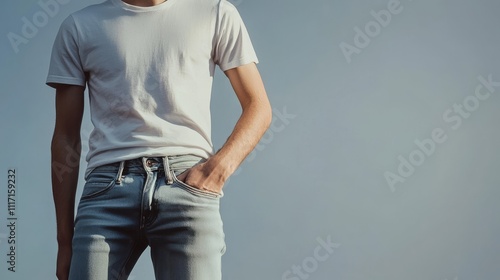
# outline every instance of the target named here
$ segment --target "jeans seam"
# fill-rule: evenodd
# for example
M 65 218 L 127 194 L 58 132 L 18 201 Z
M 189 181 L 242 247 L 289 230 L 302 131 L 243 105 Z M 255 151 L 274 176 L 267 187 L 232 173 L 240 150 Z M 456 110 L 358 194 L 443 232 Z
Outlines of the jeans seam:
M 100 195 L 105 193 L 109 191 L 113 186 L 117 184 L 120 185 L 121 183 L 121 178 L 124 167 L 124 161 L 122 161 L 117 171 L 116 172 L 115 178 L 104 188 L 103 189 L 89 195 L 84 196 L 82 195 L 81 199 L 86 199 L 93 198 Z M 89 179 L 92 174 L 96 169 L 94 169 L 90 175 L 89 173 Z
M 196 188 L 185 183 L 178 179 L 174 172 L 172 172 L 174 181 L 181 185 L 183 188 L 184 189 L 193 194 L 200 197 L 204 197 L 213 199 L 217 199 L 221 197 L 221 195 L 220 194 L 212 193 Z
M 108 183 L 108 185 L 101 190 L 95 192 L 88 195 L 83 196 L 82 194 L 81 200 L 82 199 L 88 199 L 96 197 L 101 195 L 107 192 L 111 189 L 112 189 L 115 184 L 114 185 L 115 181 L 116 180 L 112 180 L 112 181 Z
M 134 241 L 134 243 L 127 257 L 120 268 L 117 274 L 117 280 L 121 280 L 122 279 L 125 268 L 130 260 L 131 257 L 133 253 L 137 247 L 138 246 L 138 242 L 136 241 Z

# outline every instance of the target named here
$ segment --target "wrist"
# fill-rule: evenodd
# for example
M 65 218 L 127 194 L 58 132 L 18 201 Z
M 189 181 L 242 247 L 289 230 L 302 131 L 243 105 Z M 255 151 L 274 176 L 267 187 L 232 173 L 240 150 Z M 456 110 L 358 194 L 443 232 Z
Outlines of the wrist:
M 236 169 L 237 165 L 234 161 L 234 160 L 229 157 L 227 157 L 216 154 L 208 159 L 207 162 L 208 166 L 210 166 L 210 172 L 216 174 L 225 181 L 227 180 Z

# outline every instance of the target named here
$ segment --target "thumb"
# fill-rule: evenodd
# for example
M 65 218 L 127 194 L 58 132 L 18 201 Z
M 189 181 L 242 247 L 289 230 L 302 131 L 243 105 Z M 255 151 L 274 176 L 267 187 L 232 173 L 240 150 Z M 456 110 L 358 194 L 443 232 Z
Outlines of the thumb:
M 180 181 L 184 181 L 186 178 L 189 171 L 190 170 L 187 170 L 183 172 L 177 176 L 175 177 Z

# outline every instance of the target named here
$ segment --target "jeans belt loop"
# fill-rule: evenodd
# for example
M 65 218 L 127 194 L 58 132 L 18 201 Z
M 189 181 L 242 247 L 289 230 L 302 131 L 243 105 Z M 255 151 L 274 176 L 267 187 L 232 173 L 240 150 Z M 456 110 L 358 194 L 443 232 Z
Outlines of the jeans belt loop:
M 164 156 L 166 157 L 163 157 L 163 161 L 164 169 L 166 180 L 166 184 L 173 184 L 173 178 L 172 173 L 169 162 L 168 156 Z
M 115 182 L 116 180 L 116 184 L 120 185 L 121 183 L 123 173 L 125 162 L 126 161 L 121 161 L 120 164 L 117 175 Z

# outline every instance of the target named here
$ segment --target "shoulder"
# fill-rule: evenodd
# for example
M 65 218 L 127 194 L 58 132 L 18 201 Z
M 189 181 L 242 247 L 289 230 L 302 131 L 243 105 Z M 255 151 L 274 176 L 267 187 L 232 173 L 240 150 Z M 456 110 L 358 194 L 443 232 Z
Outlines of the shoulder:
M 239 20 L 240 16 L 239 12 L 237 8 L 231 1 L 225 0 L 217 0 L 218 11 L 220 19 L 224 21 L 225 20 L 233 21 L 234 20 Z
M 114 10 L 116 10 L 113 4 L 110 0 L 109 0 L 104 1 L 104 2 L 87 6 L 70 14 L 67 18 L 71 18 L 76 22 L 82 22 L 86 20 L 89 20 L 104 16 Z
M 228 0 L 186 0 L 188 1 L 197 2 L 195 6 L 201 6 L 203 5 L 211 7 L 211 8 L 220 11 L 218 12 L 229 13 L 236 11 L 236 9 L 235 5 Z M 187 1 L 185 0 L 171 0 L 173 1 Z
M 77 16 L 83 16 L 90 15 L 101 12 L 105 11 L 114 7 L 115 7 L 111 0 L 104 0 L 106 1 L 97 4 L 93 4 L 85 7 L 72 13 L 72 15 Z
M 67 30 L 73 33 L 79 32 L 82 26 L 88 26 L 89 23 L 99 21 L 107 15 L 113 9 L 113 5 L 110 0 L 107 0 L 101 3 L 87 6 L 79 10 L 75 11 L 71 13 L 65 18 L 61 24 L 60 29 L 63 30 Z
M 227 0 L 215 0 L 220 11 L 220 12 L 225 13 L 232 13 L 237 11 L 236 6 L 231 2 Z

